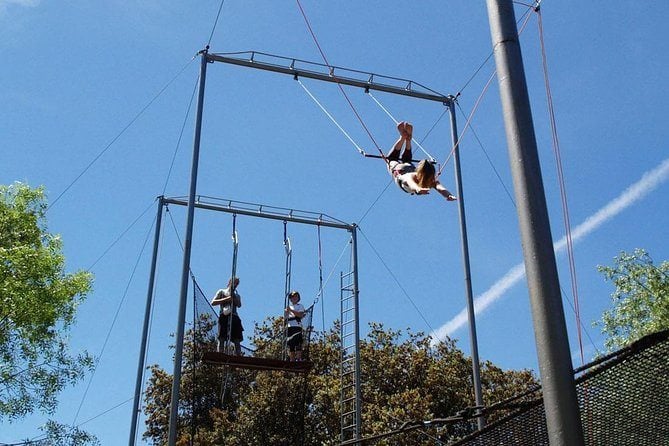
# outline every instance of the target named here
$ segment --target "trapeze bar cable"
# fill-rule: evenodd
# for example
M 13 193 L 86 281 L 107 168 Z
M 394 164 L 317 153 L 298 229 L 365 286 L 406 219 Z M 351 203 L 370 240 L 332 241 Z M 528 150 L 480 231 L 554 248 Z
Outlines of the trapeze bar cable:
M 399 123 L 393 115 L 374 97 L 371 92 L 367 92 L 368 94 L 374 101 L 392 120 L 395 124 Z M 412 137 L 412 140 L 415 145 L 428 156 L 430 162 L 436 162 L 436 159 L 422 147 L 422 145 Z
M 344 135 L 356 148 L 360 154 L 365 155 L 367 154 L 364 151 L 350 136 L 320 102 L 306 87 L 298 78 L 297 81 L 298 83 L 319 107 L 337 127 Z
M 249 52 L 225 53 L 213 54 L 209 53 L 205 55 L 210 62 L 218 62 L 270 71 L 300 77 L 304 77 L 333 83 L 342 84 L 365 89 L 369 89 L 438 102 L 448 106 L 452 99 L 416 82 L 410 80 L 381 75 L 340 67 L 330 66 L 302 60 L 253 51 Z M 282 61 L 291 62 L 288 66 L 273 63 L 257 61 L 256 54 Z M 375 77 L 404 84 L 401 86 L 378 83 L 374 81 Z M 325 73 L 305 68 L 296 68 L 296 62 L 315 68 L 325 69 Z M 365 80 L 336 74 L 336 70 L 353 75 L 365 76 Z M 238 56 L 243 54 L 251 54 L 251 57 L 243 58 L 230 56 Z M 422 90 L 414 90 L 414 86 L 419 88 Z

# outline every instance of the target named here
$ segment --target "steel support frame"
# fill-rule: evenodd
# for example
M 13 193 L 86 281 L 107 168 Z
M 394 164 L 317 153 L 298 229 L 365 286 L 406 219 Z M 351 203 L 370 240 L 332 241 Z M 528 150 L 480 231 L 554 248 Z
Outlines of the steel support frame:
M 229 200 L 222 200 L 218 203 L 212 201 L 210 197 L 194 196 L 192 199 L 161 197 L 161 207 L 171 204 L 186 207 L 190 210 L 199 209 L 272 220 L 276 220 L 298 224 L 303 224 L 315 226 L 321 226 L 348 231 L 351 235 L 351 252 L 353 264 L 352 268 L 353 278 L 353 296 L 356 314 L 355 337 L 355 377 L 357 384 L 357 389 L 356 419 L 359 425 L 361 418 L 360 372 L 358 311 L 359 305 L 358 271 L 357 258 L 357 225 L 344 223 L 324 214 L 310 213 L 256 204 L 236 202 Z M 171 407 L 178 407 L 180 380 L 178 383 L 175 373 L 175 379 L 172 387 L 177 389 L 176 398 L 173 392 L 173 398 L 171 402 Z M 183 347 L 183 327 L 176 339 L 176 345 Z M 176 444 L 176 420 L 175 422 L 174 443 L 168 443 L 172 446 Z M 175 372 L 178 363 L 180 369 L 181 362 L 175 363 Z M 356 433 L 356 438 L 360 437 L 359 429 Z M 180 324 L 185 323 L 179 319 Z M 170 418 L 170 427 L 172 422 Z
M 220 62 L 292 75 L 294 78 L 303 77 L 370 90 L 374 90 L 438 102 L 449 107 L 453 116 L 454 110 L 454 97 L 437 94 L 428 88 L 426 92 L 412 90 L 411 85 L 421 85 L 409 81 L 405 88 L 374 82 L 374 73 L 366 73 L 350 69 L 348 72 L 367 75 L 367 81 L 344 76 L 336 75 L 334 67 L 330 67 L 329 73 L 321 73 L 308 69 L 282 66 L 274 64 L 264 63 L 249 59 L 236 58 L 218 54 L 210 54 L 208 46 L 200 52 L 201 60 L 199 85 L 189 195 L 187 202 L 165 199 L 164 203 L 180 204 L 188 207 L 179 305 L 176 335 L 175 356 L 169 424 L 168 446 L 176 445 L 178 407 L 186 305 L 188 286 L 194 215 L 195 207 L 266 218 L 286 220 L 294 222 L 344 228 L 350 231 L 355 244 L 356 226 L 330 222 L 314 221 L 301 217 L 281 216 L 245 209 L 234 210 L 229 207 L 197 203 L 196 196 L 197 179 L 206 75 L 207 63 Z M 357 253 L 353 253 L 355 264 L 354 270 L 356 311 L 358 306 L 358 296 Z M 356 352 L 357 372 L 359 377 L 359 352 Z M 361 413 L 356 413 L 356 419 L 361 420 Z M 356 337 L 359 337 L 359 327 L 356 327 Z M 387 76 L 376 76 L 387 79 L 395 79 Z M 360 425 L 359 424 L 356 437 L 360 435 Z M 357 397 L 361 399 L 359 388 Z M 459 215 L 464 216 L 463 209 Z M 477 381 L 476 373 L 473 379 Z M 462 244 L 466 244 L 465 238 Z

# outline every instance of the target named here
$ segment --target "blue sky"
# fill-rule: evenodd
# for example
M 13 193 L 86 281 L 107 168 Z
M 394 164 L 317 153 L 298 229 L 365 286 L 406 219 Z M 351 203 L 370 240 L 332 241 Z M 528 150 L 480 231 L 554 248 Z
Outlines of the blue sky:
M 71 347 L 102 356 L 93 379 L 63 392 L 55 420 L 83 425 L 107 446 L 127 441 L 133 392 L 148 277 L 155 197 L 187 195 L 193 132 L 193 113 L 186 115 L 200 67 L 195 54 L 208 42 L 220 2 L 147 1 L 65 2 L 0 0 L 0 133 L 2 140 L 1 184 L 19 181 L 45 186 L 51 201 L 58 199 L 48 213 L 49 229 L 63 237 L 68 270 L 92 268 L 96 281 L 71 334 Z M 457 206 L 436 195 L 410 197 L 389 184 L 382 160 L 365 159 L 290 76 L 214 63 L 208 69 L 198 194 L 322 213 L 347 222 L 360 222 L 359 251 L 361 324 L 377 320 L 392 328 L 447 332 L 468 352 L 468 331 L 457 319 L 465 304 Z M 606 7 L 591 2 L 547 0 L 542 7 L 549 70 L 575 246 L 574 252 L 587 359 L 602 347 L 603 339 L 591 325 L 608 306 L 612 288 L 595 269 L 597 264 L 610 264 L 619 251 L 645 247 L 657 261 L 668 259 L 668 93 L 664 76 L 669 65 L 669 42 L 661 37 L 669 15 L 669 3 L 618 2 Z M 492 59 L 467 83 L 492 51 L 485 3 L 466 0 L 407 2 L 301 1 L 318 41 L 332 65 L 414 80 L 443 94 L 460 94 L 459 104 L 468 115 L 494 68 Z M 506 368 L 537 368 L 527 289 L 520 270 L 522 258 L 515 207 L 506 191 L 512 188 L 497 85 L 495 81 L 483 98 L 460 145 L 474 294 L 486 305 L 477 316 L 480 357 Z M 259 51 L 317 62 L 323 62 L 295 1 L 225 1 L 211 43 L 211 52 Z M 283 224 L 240 217 L 237 221 L 240 243 L 238 271 L 244 303 L 241 314 L 249 336 L 255 321 L 280 313 L 283 301 Z M 562 288 L 571 291 L 567 258 L 560 244 L 564 231 L 542 72 L 536 15 L 531 18 L 521 40 Z M 166 216 L 148 358 L 172 371 L 168 346 L 175 328 L 185 210 L 171 207 L 178 237 Z M 195 221 L 192 267 L 204 291 L 212 294 L 229 276 L 231 216 L 198 211 Z M 319 283 L 316 228 L 288 225 L 294 251 L 293 283 L 308 304 L 314 300 Z M 348 268 L 345 233 L 322 230 L 324 275 L 332 274 L 315 327 L 329 326 L 338 315 L 338 274 Z M 358 145 L 373 153 L 374 145 L 335 85 L 302 80 Z M 414 122 L 416 139 L 422 140 L 444 111 L 440 104 L 380 93 L 373 94 L 396 118 Z M 361 90 L 345 89 L 375 140 L 385 150 L 397 138 L 392 120 Z M 46 417 L 38 415 L 2 427 L 0 443 L 36 436 Z M 450 129 L 446 118 L 440 120 L 422 145 L 440 161 L 450 153 Z M 572 306 L 564 304 L 575 365 L 580 365 Z M 445 166 L 441 182 L 453 189 L 453 162 Z M 459 113 L 459 127 L 462 132 L 467 117 Z M 516 4 L 518 18 L 527 8 Z

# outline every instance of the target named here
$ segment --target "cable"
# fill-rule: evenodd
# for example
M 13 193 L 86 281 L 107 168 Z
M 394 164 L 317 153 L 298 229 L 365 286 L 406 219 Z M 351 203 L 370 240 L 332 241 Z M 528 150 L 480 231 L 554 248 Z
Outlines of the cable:
M 185 128 L 190 112 L 192 106 L 199 81 L 199 75 L 195 83 L 191 97 L 184 119 L 179 135 L 168 171 L 165 182 L 163 187 L 162 194 L 164 196 L 168 185 L 172 170 L 180 145 Z
M 391 179 L 386 185 L 382 191 L 368 208 L 362 216 L 358 221 L 358 226 L 362 222 L 371 210 L 388 188 L 394 181 Z
M 512 195 L 504 183 L 498 171 L 495 167 L 492 161 L 475 131 L 475 129 L 470 125 L 471 130 L 474 137 L 475 138 L 494 172 L 496 176 L 510 200 L 515 209 L 516 205 Z M 463 116 L 466 118 L 466 115 L 458 102 L 456 102 L 458 108 Z
M 207 43 L 207 48 L 211 43 L 211 41 L 216 28 L 223 5 L 225 0 L 221 0 L 221 1 L 216 17 L 214 24 Z
M 379 145 L 376 141 L 356 109 L 340 83 L 337 81 L 337 85 L 340 91 L 348 103 L 354 114 L 372 141 L 375 147 L 379 152 L 385 161 L 385 156 Z M 307 27 L 325 63 L 330 69 L 332 77 L 336 80 L 333 67 L 329 63 L 325 54 L 321 47 L 302 6 L 300 0 L 296 0 L 297 4 L 304 19 Z
M 139 118 L 162 94 L 185 70 L 195 58 L 197 56 L 193 56 L 189 62 L 156 94 L 131 120 L 104 148 L 75 178 L 51 203 L 47 208 L 46 211 L 50 210 L 69 190 L 97 161 Z
M 121 300 L 118 305 L 111 324 L 104 341 L 98 358 L 81 400 L 74 417 L 72 425 L 75 425 L 77 419 L 86 397 L 104 352 L 112 331 L 128 292 L 131 283 L 138 266 L 152 230 L 155 223 L 155 218 L 150 229 L 147 233 L 143 244 L 132 271 Z
M 423 138 L 421 139 L 420 143 L 422 144 L 436 127 L 437 125 L 449 110 L 447 106 L 435 122 L 430 128 Z
M 396 126 L 399 122 L 376 98 L 371 92 L 366 93 L 371 97 L 378 106 L 390 117 L 393 122 L 394 122 Z M 430 162 L 436 162 L 433 156 L 425 150 L 419 142 L 412 138 L 412 140 L 429 159 Z
M 445 161 L 442 164 L 437 174 L 437 178 L 442 174 L 443 169 L 449 161 L 451 157 L 455 151 L 469 127 L 472 119 L 483 97 L 487 91 L 497 72 L 496 68 L 491 75 L 488 81 L 484 87 L 481 93 L 477 99 L 470 115 L 466 122 L 464 127 L 455 145 L 454 145 Z M 518 33 L 519 35 L 523 32 L 531 16 L 528 14 Z M 457 95 L 456 97 L 453 102 L 457 102 Z
M 147 363 L 146 358 L 149 358 L 150 354 L 151 339 L 152 327 L 155 313 L 154 311 L 156 303 L 156 297 L 158 292 L 160 269 L 158 268 L 159 262 L 156 263 L 155 285 L 153 290 L 153 294 L 151 302 L 150 315 L 149 323 L 147 333 L 146 343 L 145 364 Z M 165 232 L 161 230 L 157 258 L 160 258 L 164 242 Z M 144 369 L 142 372 L 142 383 L 140 389 L 140 395 L 144 394 L 146 382 L 144 378 Z M 140 400 L 140 409 L 143 409 L 143 401 Z M 135 434 L 138 435 L 139 431 Z M 164 205 L 165 209 L 166 205 Z
M 77 427 L 81 426 L 102 416 L 121 406 L 126 404 L 134 399 L 134 396 L 133 396 L 122 402 L 98 414 L 80 423 L 75 427 Z
M 576 276 L 576 272 L 568 204 L 562 164 L 561 153 L 558 135 L 555 115 L 549 78 L 546 52 L 543 34 L 543 26 L 541 10 L 537 7 L 536 12 L 538 19 L 539 38 L 540 42 L 543 70 L 548 107 L 552 138 L 553 148 L 559 185 L 567 245 L 568 260 L 574 304 L 574 309 L 576 318 L 577 334 L 582 366 L 585 362 L 583 347 L 579 300 Z
M 441 175 L 443 169 L 447 164 L 454 153 L 456 149 L 459 145 L 462 139 L 469 127 L 472 119 L 479 106 L 482 99 L 485 95 L 490 85 L 496 74 L 496 69 L 490 77 L 476 101 L 474 106 L 465 124 L 465 125 L 456 142 L 445 160 L 442 164 L 437 174 L 437 177 Z M 453 102 L 457 102 L 456 98 Z
M 379 253 L 376 249 L 372 244 L 360 227 L 358 227 L 360 232 L 369 245 L 372 250 L 400 289 L 423 320 L 431 332 L 435 332 L 423 314 L 396 277 L 390 269 Z
M 343 128 L 325 108 L 318 100 L 306 87 L 298 78 L 297 81 L 299 84 L 312 99 L 330 119 L 339 129 L 350 142 L 355 146 L 357 150 L 361 155 L 365 154 L 364 150 L 357 144 Z
M 458 92 L 455 96 L 456 98 L 460 96 L 465 89 L 482 69 L 489 61 L 494 55 L 494 51 L 491 51 L 485 59 L 465 83 L 458 91 Z M 528 8 L 521 16 L 516 22 L 517 25 L 536 7 L 534 6 L 523 4 L 528 7 Z M 520 2 L 514 2 L 521 4 Z
M 318 256 L 319 278 L 319 289 L 317 297 L 317 301 L 322 298 L 321 305 L 322 320 L 323 328 L 323 332 L 325 332 L 325 308 L 323 284 L 323 269 L 322 254 L 321 231 L 321 226 L 319 225 L 317 226 L 318 246 Z
M 117 237 L 99 257 L 87 268 L 87 271 L 91 271 L 93 268 L 123 237 L 146 213 L 149 209 L 153 207 L 153 202 L 152 202 L 122 233 Z

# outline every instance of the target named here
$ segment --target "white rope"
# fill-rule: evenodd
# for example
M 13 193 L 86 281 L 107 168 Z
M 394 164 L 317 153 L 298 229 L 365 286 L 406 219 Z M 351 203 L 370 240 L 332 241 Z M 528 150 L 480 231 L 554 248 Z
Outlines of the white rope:
M 349 135 L 338 123 L 334 118 L 324 107 L 317 99 L 306 87 L 299 79 L 297 81 L 304 90 L 321 109 L 339 129 L 346 137 L 356 148 L 360 154 L 365 155 L 364 151 Z
M 389 111 L 375 98 L 371 92 L 368 92 L 369 95 L 376 103 L 391 119 L 396 125 L 399 123 Z M 430 162 L 436 162 L 436 159 L 423 148 L 421 144 L 412 137 L 412 141 L 416 146 L 422 150 L 429 159 Z

